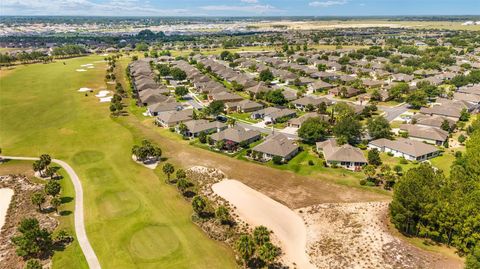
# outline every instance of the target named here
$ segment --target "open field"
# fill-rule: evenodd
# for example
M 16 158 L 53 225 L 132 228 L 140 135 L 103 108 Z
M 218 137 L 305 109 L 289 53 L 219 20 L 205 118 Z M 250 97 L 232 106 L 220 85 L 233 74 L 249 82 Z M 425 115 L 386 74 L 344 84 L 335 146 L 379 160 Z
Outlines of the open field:
M 371 19 L 360 20 L 333 20 L 311 21 L 288 21 L 264 22 L 252 24 L 252 26 L 261 29 L 281 28 L 293 30 L 323 30 L 328 29 L 351 28 L 367 28 L 378 27 L 401 28 L 432 29 L 468 30 L 476 31 L 480 30 L 480 25 L 474 25 L 468 26 L 462 25 L 463 21 L 402 21 Z
M 1 79 L 0 112 L 2 116 L 0 123 L 0 140 L 4 155 L 36 155 L 46 153 L 70 163 L 82 180 L 85 195 L 86 227 L 89 238 L 103 268 L 232 268 L 236 267 L 232 251 L 225 246 L 211 240 L 190 221 L 191 208 L 172 187 L 164 184 L 163 175 L 158 171 L 152 171 L 134 163 L 130 157 L 131 146 L 143 138 L 137 136 L 111 119 L 108 110 L 108 104 L 101 104 L 92 94 L 78 93 L 79 87 L 88 87 L 96 90 L 105 86 L 103 80 L 105 64 L 96 62 L 104 59 L 97 55 L 60 61 L 50 64 L 36 64 L 18 67 Z M 83 73 L 75 71 L 81 64 L 95 63 L 95 68 Z M 76 268 L 61 256 L 54 258 L 59 268 L 68 263 L 70 268 Z M 151 244 L 161 244 L 163 248 L 157 249 Z M 69 255 L 81 255 L 72 251 Z

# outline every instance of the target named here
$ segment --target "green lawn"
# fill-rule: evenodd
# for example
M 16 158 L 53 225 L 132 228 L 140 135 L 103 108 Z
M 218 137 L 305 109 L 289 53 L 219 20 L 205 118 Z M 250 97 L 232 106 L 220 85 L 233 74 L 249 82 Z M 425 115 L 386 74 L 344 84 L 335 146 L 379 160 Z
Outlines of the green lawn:
M 226 116 L 229 117 L 231 117 L 237 119 L 251 123 L 257 123 L 261 121 L 253 119 L 250 117 L 251 113 L 230 113 Z
M 101 103 L 91 94 L 77 93 L 80 87 L 100 88 L 105 87 L 103 80 L 105 64 L 95 62 L 103 59 L 99 55 L 59 61 L 51 64 L 37 64 L 16 67 L 16 70 L 2 76 L 0 91 L 0 145 L 5 155 L 36 156 L 45 153 L 66 161 L 75 169 L 82 181 L 84 189 L 86 230 L 103 268 L 236 268 L 233 252 L 226 246 L 211 240 L 191 221 L 191 207 L 172 186 L 165 185 L 161 172 L 149 170 L 133 162 L 130 157 L 131 147 L 143 138 L 110 118 L 108 104 Z M 78 248 L 72 246 L 54 257 L 53 268 L 84 268 L 78 257 L 80 253 Z M 93 62 L 96 67 L 85 72 L 76 72 L 80 65 Z M 66 228 L 71 226 L 65 221 Z
M 430 161 L 432 165 L 444 171 L 445 175 L 450 175 L 451 166 L 454 161 L 455 161 L 455 157 L 453 153 L 448 150 L 449 151 L 442 152 L 444 153 L 440 156 L 432 159 Z

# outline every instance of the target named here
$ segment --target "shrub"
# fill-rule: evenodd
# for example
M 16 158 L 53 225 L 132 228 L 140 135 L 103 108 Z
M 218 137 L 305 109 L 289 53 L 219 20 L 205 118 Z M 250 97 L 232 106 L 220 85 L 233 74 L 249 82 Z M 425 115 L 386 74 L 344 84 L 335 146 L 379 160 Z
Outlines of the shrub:
M 282 163 L 282 157 L 278 156 L 274 156 L 272 159 L 273 163 L 277 165 L 281 165 Z
M 198 138 L 199 138 L 199 142 L 203 144 L 205 144 L 207 141 L 207 135 L 206 133 L 202 131 L 201 133 L 200 131 Z
M 247 149 L 246 151 L 246 155 L 249 156 L 251 156 L 252 152 L 252 150 L 251 149 Z
M 314 164 L 313 160 L 309 160 L 308 163 L 310 166 L 313 166 Z
M 394 155 L 392 152 L 388 152 L 387 155 L 391 157 L 395 156 Z
M 363 179 L 360 180 L 360 185 L 364 186 L 365 185 L 367 184 L 367 180 Z
M 42 269 L 42 266 L 40 262 L 38 262 L 40 261 L 35 259 L 31 259 L 27 261 L 24 268 L 27 269 Z
M 171 127 L 169 128 L 170 132 L 175 132 L 175 128 L 173 127 Z
M 404 158 L 400 158 L 400 159 L 399 163 L 402 164 L 408 164 L 408 161 Z

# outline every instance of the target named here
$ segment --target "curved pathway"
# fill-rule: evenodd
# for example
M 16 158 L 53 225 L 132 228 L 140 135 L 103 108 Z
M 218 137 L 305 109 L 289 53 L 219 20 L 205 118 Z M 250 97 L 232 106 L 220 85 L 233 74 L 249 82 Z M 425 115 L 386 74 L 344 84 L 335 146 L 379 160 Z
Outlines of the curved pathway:
M 52 159 L 52 162 L 56 163 L 62 167 L 68 174 L 71 179 L 74 186 L 75 192 L 75 205 L 74 218 L 76 237 L 86 259 L 88 264 L 91 269 L 100 269 L 101 267 L 97 257 L 88 239 L 85 228 L 84 219 L 83 196 L 83 191 L 82 186 L 80 180 L 78 176 L 75 172 L 66 162 L 56 159 Z M 22 157 L 4 156 L 0 157 L 4 159 L 21 160 L 37 160 L 40 158 L 30 157 Z

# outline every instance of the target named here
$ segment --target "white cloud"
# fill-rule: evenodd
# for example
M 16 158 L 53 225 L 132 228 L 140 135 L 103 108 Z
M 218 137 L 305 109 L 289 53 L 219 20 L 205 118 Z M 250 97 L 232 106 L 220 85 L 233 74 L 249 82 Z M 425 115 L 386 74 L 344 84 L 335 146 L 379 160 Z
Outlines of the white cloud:
M 99 2 L 95 2 L 91 0 L 1 0 L 1 14 L 16 15 L 94 15 L 111 16 L 142 15 L 184 15 L 190 12 L 186 9 L 160 9 L 149 4 L 138 0 L 110 0 Z
M 328 7 L 338 5 L 343 5 L 347 3 L 349 1 L 347 0 L 330 0 L 328 1 L 314 1 L 309 3 L 309 6 L 316 7 Z
M 270 12 L 276 12 L 280 11 L 280 10 L 273 6 L 269 5 L 208 5 L 210 6 L 205 6 L 199 7 L 203 10 L 208 11 L 236 11 L 241 12 L 256 13 L 260 14 Z
M 258 0 L 241 0 L 241 2 L 253 4 L 255 4 L 259 2 Z

